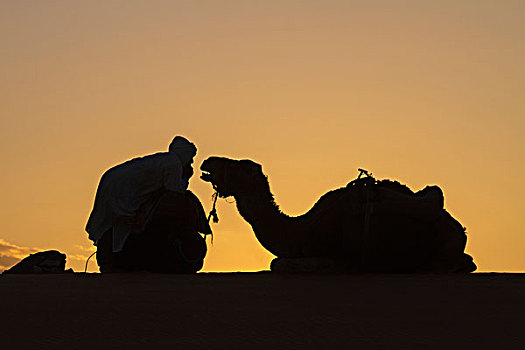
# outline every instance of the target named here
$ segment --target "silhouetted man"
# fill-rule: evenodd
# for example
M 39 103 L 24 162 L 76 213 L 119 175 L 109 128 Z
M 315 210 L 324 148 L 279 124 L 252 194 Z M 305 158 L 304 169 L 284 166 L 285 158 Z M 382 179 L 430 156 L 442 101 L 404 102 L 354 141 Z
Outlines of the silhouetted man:
M 135 270 L 146 270 L 162 272 L 191 273 L 198 271 L 202 267 L 206 249 L 205 240 L 197 233 L 211 234 L 211 230 L 206 220 L 204 211 L 198 198 L 186 188 L 193 173 L 192 163 L 197 151 L 195 145 L 183 137 L 177 136 L 172 140 L 168 151 L 133 159 L 110 169 L 103 174 L 98 187 L 94 205 L 86 227 L 89 237 L 97 247 L 97 262 L 102 273 Z

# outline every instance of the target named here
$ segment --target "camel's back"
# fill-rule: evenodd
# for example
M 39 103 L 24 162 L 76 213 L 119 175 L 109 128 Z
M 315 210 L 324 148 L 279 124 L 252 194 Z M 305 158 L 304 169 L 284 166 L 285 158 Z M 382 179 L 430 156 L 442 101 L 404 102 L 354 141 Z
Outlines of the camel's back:
M 352 181 L 345 187 L 334 190 L 324 194 L 307 214 L 320 220 L 314 220 L 324 224 L 324 233 L 333 232 L 340 232 L 340 237 L 327 238 L 337 255 L 347 257 L 354 270 L 390 272 L 470 272 L 476 269 L 471 257 L 464 253 L 467 238 L 464 227 L 443 208 L 443 193 L 438 186 L 429 186 L 418 192 L 414 192 L 400 182 L 387 180 L 377 181 L 368 178 Z

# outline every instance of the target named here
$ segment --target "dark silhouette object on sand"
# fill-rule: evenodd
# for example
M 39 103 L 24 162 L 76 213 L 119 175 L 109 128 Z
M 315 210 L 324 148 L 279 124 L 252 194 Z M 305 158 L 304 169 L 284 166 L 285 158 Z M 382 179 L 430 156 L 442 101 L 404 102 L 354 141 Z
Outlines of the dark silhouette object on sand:
M 31 254 L 9 269 L 3 272 L 3 274 L 42 274 L 57 273 L 72 272 L 72 270 L 65 270 L 66 260 L 66 255 L 56 250 L 48 250 Z
M 464 253 L 466 242 L 465 228 L 443 208 L 443 193 L 438 186 L 429 186 L 416 193 L 400 183 L 387 180 L 377 181 L 365 172 L 346 186 L 324 194 L 308 212 L 298 217 L 291 217 L 284 214 L 275 203 L 267 178 L 263 173 L 261 165 L 249 160 L 236 160 L 220 157 L 210 157 L 204 161 L 201 167 L 203 180 L 211 183 L 220 197 L 234 196 L 240 214 L 252 227 L 258 241 L 277 258 L 272 261 L 271 270 L 279 272 L 341 271 L 358 272 L 396 272 L 400 273 L 425 272 L 472 272 L 477 268 L 471 257 Z

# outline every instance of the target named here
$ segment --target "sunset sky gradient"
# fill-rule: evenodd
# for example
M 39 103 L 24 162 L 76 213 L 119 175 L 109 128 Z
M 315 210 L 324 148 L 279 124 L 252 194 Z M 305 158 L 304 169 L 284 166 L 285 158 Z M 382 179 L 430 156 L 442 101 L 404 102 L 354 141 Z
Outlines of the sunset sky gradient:
M 278 204 L 284 212 L 295 216 L 308 210 L 323 193 L 345 185 L 357 176 L 357 167 L 368 169 L 378 178 L 396 179 L 416 190 L 435 183 L 444 189 L 446 207 L 468 230 L 468 249 L 481 271 L 525 271 L 524 166 L 525 137 L 525 2 L 520 0 L 364 1 L 58 1 L 4 1 L 0 1 L 0 117 L 2 133 L 0 148 L 2 199 L 0 203 L 0 271 L 32 249 L 57 249 L 68 254 L 68 265 L 82 271 L 86 257 L 94 250 L 84 230 L 100 177 L 107 168 L 134 157 L 166 150 L 174 135 L 183 135 L 197 144 L 196 168 L 210 155 L 252 159 L 262 165 Z M 249 271 L 267 269 L 272 256 L 260 246 L 232 203 L 218 201 L 219 224 L 212 225 L 216 236 L 206 258 L 204 271 Z M 189 185 L 209 211 L 211 203 L 212 186 L 200 180 L 198 170 Z M 89 271 L 97 271 L 93 261 Z

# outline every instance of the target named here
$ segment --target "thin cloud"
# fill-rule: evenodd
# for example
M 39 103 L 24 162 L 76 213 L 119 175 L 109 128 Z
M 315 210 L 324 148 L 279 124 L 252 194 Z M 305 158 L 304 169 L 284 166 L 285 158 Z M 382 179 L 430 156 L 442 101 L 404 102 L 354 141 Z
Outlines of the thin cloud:
M 80 245 L 75 245 L 74 247 L 79 250 L 88 253 L 92 253 L 97 250 L 95 246 L 91 246 L 88 248 L 85 247 Z
M 15 245 L 4 240 L 0 238 L 0 272 L 4 271 L 17 263 L 22 259 L 29 255 L 38 251 L 38 249 L 34 248 L 24 247 Z
M 67 257 L 68 261 L 72 260 L 85 261 L 89 255 L 84 256 L 86 255 L 74 254 L 68 254 Z M 90 252 L 93 253 L 94 251 Z

